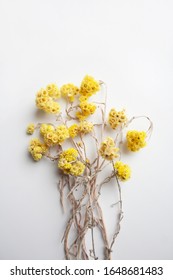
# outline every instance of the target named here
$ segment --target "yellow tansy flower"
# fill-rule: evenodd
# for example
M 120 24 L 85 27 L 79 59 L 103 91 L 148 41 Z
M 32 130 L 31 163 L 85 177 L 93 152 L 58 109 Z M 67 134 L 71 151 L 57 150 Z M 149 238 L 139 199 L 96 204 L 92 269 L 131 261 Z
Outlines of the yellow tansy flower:
M 37 93 L 36 98 L 36 106 L 40 109 L 48 113 L 56 114 L 60 112 L 60 105 L 56 102 L 54 101 L 54 97 L 56 100 L 58 93 L 58 88 L 56 93 L 55 89 L 57 89 L 52 87 L 51 89 L 51 85 L 48 86 L 49 90 L 49 91 L 46 89 L 42 89 Z M 53 95 L 54 93 L 55 95 Z M 56 95 L 56 97 L 54 96 Z
M 112 160 L 119 156 L 118 155 L 119 148 L 116 148 L 115 145 L 114 141 L 111 137 L 107 137 L 105 140 L 105 141 L 102 142 L 100 147 L 99 152 L 102 157 L 107 160 Z
M 37 138 L 33 139 L 30 142 L 29 147 L 28 149 L 31 155 L 35 161 L 39 161 L 46 152 L 48 148 L 48 147 Z
M 93 127 L 93 123 L 86 121 L 82 121 L 81 123 L 80 121 L 79 128 L 78 129 L 79 133 L 83 134 L 87 134 L 91 132 L 92 131 L 94 126 Z
M 117 161 L 114 165 L 115 170 L 116 168 L 118 178 L 123 181 L 124 181 L 128 180 L 131 176 L 131 170 L 129 166 L 120 161 Z
M 30 123 L 27 127 L 27 131 L 26 129 L 27 134 L 33 135 L 31 134 L 33 134 L 35 129 L 35 125 L 32 123 Z
M 146 137 L 147 135 L 145 131 L 141 131 L 133 130 L 132 131 L 128 131 L 126 136 L 127 142 L 127 146 L 129 150 L 134 152 L 138 151 L 142 148 L 146 146 Z
M 60 98 L 61 95 L 59 90 L 56 84 L 50 84 L 48 85 L 47 85 L 46 89 L 48 93 L 49 96 L 55 98 L 56 99 Z
M 77 136 L 79 131 L 79 127 L 78 124 L 74 124 L 70 126 L 68 130 L 69 132 L 70 137 L 73 138 Z
M 75 97 L 79 92 L 79 88 L 74 85 L 70 83 L 68 84 L 66 84 L 61 87 L 60 90 L 62 97 L 66 98 L 68 101 L 73 102 L 75 98 Z
M 100 85 L 98 81 L 97 81 L 92 77 L 88 75 L 86 75 L 82 81 L 80 89 L 80 94 L 84 96 L 88 96 L 87 97 L 91 96 L 96 93 L 96 92 L 100 90 Z
M 85 166 L 83 163 L 77 160 L 78 153 L 76 149 L 72 148 L 69 148 L 61 153 L 59 157 L 58 166 L 65 174 L 69 174 L 75 176 L 83 175 L 81 174 L 84 172 Z
M 126 122 L 127 119 L 125 115 L 125 111 L 124 110 L 120 111 L 119 112 L 114 109 L 111 109 L 109 113 L 109 116 L 108 121 L 112 129 L 115 129 L 120 125 Z

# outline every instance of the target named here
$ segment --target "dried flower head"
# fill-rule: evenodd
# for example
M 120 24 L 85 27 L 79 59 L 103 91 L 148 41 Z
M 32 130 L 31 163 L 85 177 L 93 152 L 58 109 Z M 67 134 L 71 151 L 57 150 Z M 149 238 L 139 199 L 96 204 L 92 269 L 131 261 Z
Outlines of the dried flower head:
M 142 148 L 146 146 L 146 137 L 147 135 L 145 131 L 141 131 L 133 130 L 132 131 L 128 131 L 126 136 L 127 142 L 127 146 L 129 150 L 134 152 L 138 151 Z
M 60 112 L 60 105 L 56 102 L 54 101 L 53 97 L 50 96 L 50 94 L 54 94 L 51 91 L 51 89 L 49 93 L 47 89 L 42 89 L 37 93 L 36 98 L 36 106 L 40 109 L 48 113 L 56 114 Z M 54 93 L 55 95 L 55 92 Z
M 78 124 L 74 124 L 70 126 L 68 130 L 69 132 L 69 136 L 72 138 L 76 137 L 78 135 L 79 129 L 79 125 Z
M 79 133 L 83 134 L 87 134 L 91 132 L 92 131 L 94 126 L 93 127 L 93 123 L 87 121 L 84 121 L 80 122 L 80 123 L 78 127 L 78 129 Z
M 107 160 L 112 160 L 118 157 L 120 155 L 118 154 L 119 148 L 116 148 L 114 141 L 111 137 L 107 137 L 105 140 L 105 141 L 102 142 L 100 147 L 99 152 L 102 157 Z
M 111 109 L 109 113 L 109 117 L 108 120 L 109 124 L 113 130 L 114 129 L 115 129 L 120 125 L 125 123 L 127 119 L 125 114 L 125 110 L 119 111 L 119 112 L 114 109 Z
M 69 102 L 73 102 L 75 98 L 75 97 L 79 92 L 79 88 L 74 85 L 70 83 L 68 84 L 66 84 L 61 87 L 60 90 L 62 97 L 66 98 Z
M 91 96 L 96 93 L 96 92 L 100 90 L 100 85 L 98 81 L 97 81 L 92 77 L 88 75 L 86 75 L 83 80 L 81 84 L 80 90 L 80 94 L 84 96 L 88 96 L 87 97 Z
M 46 133 L 53 132 L 54 132 L 55 129 L 53 125 L 47 124 L 43 124 L 45 123 L 41 124 L 40 129 L 40 133 L 43 137 Z
M 48 93 L 49 96 L 56 99 L 60 98 L 61 96 L 59 89 L 56 84 L 51 84 L 47 85 L 46 89 Z
M 94 114 L 94 113 L 96 109 L 96 105 L 93 103 L 89 103 L 86 101 L 84 101 L 80 103 L 79 106 L 81 110 L 81 111 L 76 112 L 76 116 L 80 121 L 84 120 L 91 115 Z
M 73 148 L 69 148 L 61 153 L 59 157 L 58 164 L 58 168 L 62 170 L 65 174 L 69 174 L 75 176 L 83 175 L 81 174 L 84 172 L 85 166 L 83 163 L 77 160 L 78 154 L 77 150 Z
M 35 125 L 32 123 L 30 123 L 27 127 L 26 131 L 28 135 L 29 134 L 32 135 L 33 134 L 35 129 Z
M 118 161 L 114 164 L 114 168 L 116 169 L 118 178 L 122 181 L 124 181 L 128 180 L 131 176 L 131 170 L 129 166 L 129 165 L 122 163 L 124 162 Z
M 39 161 L 46 152 L 48 148 L 47 147 L 44 143 L 40 142 L 41 141 L 37 138 L 33 139 L 30 142 L 29 147 L 28 149 L 31 155 L 35 161 Z

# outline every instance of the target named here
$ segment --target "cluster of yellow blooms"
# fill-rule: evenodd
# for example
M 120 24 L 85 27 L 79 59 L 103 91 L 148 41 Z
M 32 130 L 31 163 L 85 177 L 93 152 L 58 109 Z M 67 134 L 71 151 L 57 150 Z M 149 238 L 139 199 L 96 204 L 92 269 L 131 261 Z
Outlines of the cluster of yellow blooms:
M 94 79 L 93 77 L 86 75 L 83 80 L 80 87 L 80 94 L 83 96 L 89 97 L 96 93 L 96 92 L 100 90 L 100 86 L 99 82 Z
M 74 124 L 70 126 L 68 131 L 69 131 L 70 138 L 71 137 L 73 138 L 80 134 L 86 134 L 90 133 L 93 129 L 94 125 L 93 127 L 93 123 L 87 121 L 83 121 L 78 124 Z
M 114 164 L 114 168 L 115 168 L 117 173 L 116 173 L 118 178 L 123 181 L 124 181 L 128 180 L 131 176 L 131 170 L 129 166 L 120 161 L 118 161 Z
M 49 96 L 55 99 L 57 99 L 61 97 L 60 91 L 59 90 L 56 84 L 50 84 L 48 85 L 47 85 L 46 89 L 48 93 Z
M 94 103 L 90 103 L 87 101 L 83 101 L 81 102 L 80 102 L 79 106 L 81 110 L 81 111 L 76 112 L 76 117 L 80 120 L 84 120 L 91 115 L 94 114 L 94 113 L 96 109 L 96 105 Z
M 141 131 L 131 130 L 133 131 L 128 131 L 126 136 L 127 142 L 127 146 L 129 150 L 135 152 L 146 146 L 146 137 L 147 135 L 145 131 Z
M 56 114 L 60 112 L 60 105 L 56 102 L 53 100 L 60 97 L 60 93 L 58 88 L 55 84 L 51 84 L 47 86 L 46 89 L 40 89 L 36 96 L 36 106 L 40 109 L 48 113 L 51 113 Z
M 118 157 L 119 156 L 118 154 L 119 148 L 116 148 L 115 145 L 114 141 L 111 137 L 107 137 L 105 140 L 105 141 L 102 142 L 100 147 L 99 152 L 102 157 L 107 160 L 112 160 Z
M 73 148 L 70 148 L 64 151 L 60 154 L 58 162 L 58 166 L 65 174 L 69 174 L 75 176 L 79 176 L 83 174 L 85 167 L 85 166 L 81 161 L 77 160 L 78 154 L 77 150 Z
M 79 131 L 79 125 L 78 124 L 74 124 L 70 126 L 68 130 L 69 132 L 70 137 L 73 138 L 77 136 Z
M 75 107 L 80 109 L 76 113 L 76 118 L 79 122 L 72 125 L 69 128 L 62 124 L 56 127 L 50 124 L 42 124 L 40 127 L 40 133 L 45 143 L 41 143 L 39 139 L 33 139 L 30 143 L 29 150 L 34 160 L 39 161 L 42 157 L 51 146 L 60 145 L 69 137 L 73 138 L 77 136 L 88 134 L 92 131 L 94 127 L 93 123 L 86 121 L 86 118 L 93 114 L 97 108 L 95 104 L 88 101 L 90 97 L 100 90 L 100 82 L 95 80 L 93 77 L 86 75 L 82 81 L 80 88 L 71 83 L 63 85 L 59 90 L 56 84 L 50 84 L 40 90 L 36 96 L 36 104 L 38 108 L 47 112 L 56 114 L 60 112 L 60 106 L 55 100 L 61 97 L 61 96 L 71 103 L 73 103 L 77 95 L 78 97 L 79 104 Z M 61 153 L 58 160 L 58 167 L 66 174 L 70 174 L 76 176 L 83 174 L 85 166 L 81 161 L 77 160 L 78 156 L 77 150 L 70 148 Z M 132 130 L 127 132 L 126 139 L 127 146 L 129 150 L 134 152 L 139 150 L 144 147 L 145 147 L 147 134 L 143 131 Z M 105 159 L 111 161 L 119 157 L 119 148 L 116 147 L 114 141 L 111 137 L 107 137 L 100 145 L 99 154 Z M 125 114 L 125 110 L 117 111 L 114 108 L 110 110 L 108 118 L 108 123 L 113 130 L 116 130 L 119 126 L 127 123 L 127 118 Z M 131 172 L 130 167 L 118 160 L 114 165 L 117 175 L 120 180 L 124 181 L 130 178 Z M 28 134 L 33 134 L 36 128 L 34 124 L 30 123 L 26 130 Z M 77 143 L 78 147 L 83 144 Z
M 68 129 L 65 125 L 61 125 L 55 128 L 54 126 L 45 124 L 42 124 L 40 128 L 40 132 L 44 139 L 45 144 L 48 146 L 53 146 L 57 144 L 61 144 L 60 145 L 68 138 L 69 138 L 69 133 Z
M 32 156 L 35 161 L 39 161 L 46 152 L 47 150 L 47 146 L 45 144 L 41 143 L 39 139 L 35 138 L 36 139 L 32 139 L 31 141 L 28 149 Z
M 119 112 L 114 109 L 111 109 L 109 113 L 109 116 L 108 121 L 112 129 L 115 129 L 120 125 L 126 122 L 127 118 L 126 117 L 125 112 L 124 110 L 120 111 Z
M 100 155 L 105 159 L 108 160 L 112 160 L 118 157 L 119 156 L 118 152 L 119 150 L 120 149 L 115 147 L 115 143 L 113 139 L 109 137 L 107 137 L 101 144 L 99 151 Z M 125 181 L 129 179 L 131 175 L 131 170 L 129 166 L 120 161 L 117 161 L 114 165 L 114 167 L 116 171 L 117 176 L 120 180 Z
M 94 126 L 93 123 L 86 121 L 82 121 L 81 123 L 80 121 L 79 128 L 79 133 L 83 134 L 87 134 L 91 132 L 92 131 Z
M 98 81 L 96 81 L 93 77 L 86 75 L 82 81 L 80 88 L 71 83 L 63 85 L 59 90 L 56 84 L 50 84 L 44 89 L 40 89 L 36 96 L 36 106 L 40 109 L 46 111 L 44 112 L 55 114 L 60 113 L 60 105 L 55 100 L 61 97 L 61 96 L 65 98 L 68 102 L 72 103 L 75 99 L 75 96 L 79 95 L 79 105 L 80 111 L 76 111 L 76 116 L 80 121 L 84 120 L 95 112 L 96 108 L 95 104 L 91 103 L 88 102 L 88 98 L 100 90 L 100 85 Z
M 35 129 L 35 125 L 32 123 L 30 123 L 27 127 L 26 131 L 28 135 L 29 134 L 32 135 L 33 134 Z
M 66 101 L 73 102 L 75 98 L 75 97 L 79 92 L 79 88 L 74 85 L 70 83 L 68 84 L 66 84 L 61 87 L 60 90 L 62 97 L 66 98 L 68 100 Z
M 81 111 L 77 111 L 76 113 L 76 117 L 81 121 L 84 120 L 95 112 L 96 108 L 95 104 L 94 103 L 90 103 L 88 102 L 88 98 L 100 90 L 100 85 L 98 81 L 96 81 L 93 77 L 86 75 L 88 76 L 85 76 L 81 84 L 80 90 L 79 94 L 80 92 L 79 102 L 80 100 L 79 106 Z

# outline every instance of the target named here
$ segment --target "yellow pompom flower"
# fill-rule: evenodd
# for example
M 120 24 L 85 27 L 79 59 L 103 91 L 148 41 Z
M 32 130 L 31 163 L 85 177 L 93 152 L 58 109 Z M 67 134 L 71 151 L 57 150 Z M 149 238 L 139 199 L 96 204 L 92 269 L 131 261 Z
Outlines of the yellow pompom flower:
M 93 103 L 89 103 L 86 101 L 82 102 L 81 102 L 79 106 L 82 111 L 83 114 L 87 116 L 91 115 L 92 113 L 93 115 L 96 109 L 96 105 Z
M 69 148 L 61 153 L 59 157 L 58 164 L 58 168 L 62 170 L 65 174 L 69 174 L 75 176 L 83 175 L 81 174 L 84 172 L 85 166 L 83 163 L 77 160 L 78 154 L 77 150 L 73 148 Z
M 100 85 L 98 81 L 97 81 L 92 77 L 88 75 L 86 75 L 82 81 L 80 88 L 80 94 L 84 96 L 88 96 L 87 97 L 91 96 L 96 93 L 96 92 L 100 90 Z
M 40 133 L 43 137 L 45 133 L 52 132 L 54 131 L 54 126 L 49 124 L 42 124 L 40 127 Z
M 127 118 L 126 117 L 125 112 L 124 110 L 120 111 L 119 112 L 114 109 L 111 109 L 109 113 L 109 116 L 108 121 L 112 129 L 115 129 L 120 125 L 126 122 Z
M 60 98 L 61 95 L 59 90 L 56 84 L 50 84 L 48 85 L 47 85 L 46 89 L 48 93 L 49 96 L 55 98 L 56 99 Z
M 60 90 L 62 97 L 66 98 L 69 102 L 73 102 L 75 98 L 75 97 L 79 92 L 79 88 L 74 85 L 70 83 L 68 84 L 66 84 L 61 87 Z
M 62 144 L 65 140 L 69 138 L 69 133 L 68 128 L 64 125 L 59 125 L 56 129 L 56 134 L 58 138 L 58 144 Z
M 30 123 L 27 127 L 26 131 L 28 135 L 29 134 L 32 135 L 33 134 L 35 129 L 35 125 L 32 123 Z
M 68 130 L 69 132 L 70 137 L 73 138 L 77 136 L 79 131 L 79 127 L 78 124 L 74 124 L 70 126 Z
M 142 148 L 146 146 L 146 137 L 147 135 L 145 131 L 140 131 L 135 130 L 131 131 L 128 131 L 126 136 L 127 142 L 127 146 L 129 150 L 134 152 L 138 151 Z
M 100 147 L 99 152 L 102 157 L 107 160 L 112 160 L 118 157 L 119 156 L 118 154 L 119 148 L 115 147 L 115 145 L 114 141 L 111 137 L 107 137 L 105 140 L 105 141 L 102 142 Z
M 130 169 L 129 165 L 122 163 L 124 162 L 118 161 L 114 164 L 114 168 L 115 168 L 117 172 L 117 176 L 120 180 L 124 181 L 128 180 L 131 176 L 131 167 Z
M 81 113 L 80 111 L 76 112 L 76 117 L 81 121 L 85 120 L 87 117 L 93 114 L 94 114 L 94 113 L 96 109 L 96 107 L 94 103 L 89 103 L 86 101 L 84 101 L 80 103 L 79 106 L 81 110 Z
M 39 109 L 44 110 L 45 110 L 47 102 L 51 99 L 50 98 L 47 91 L 44 89 L 39 89 L 41 90 L 37 93 L 36 98 L 36 105 Z
M 68 148 L 67 150 L 63 151 L 60 155 L 59 159 L 64 159 L 68 161 L 66 162 L 71 162 L 76 160 L 78 155 L 78 153 L 76 149 L 72 148 Z
M 82 175 L 85 169 L 85 165 L 81 162 L 80 161 L 76 161 L 76 162 L 72 164 L 71 168 L 69 173 L 71 174 L 69 175 L 78 176 Z
M 49 95 L 52 94 L 53 90 L 53 88 L 51 93 L 51 89 L 49 93 L 47 89 L 42 89 L 37 93 L 36 98 L 36 106 L 40 109 L 48 113 L 56 114 L 60 112 L 60 105 L 56 102 L 52 99 L 56 97 Z M 58 94 L 57 92 L 55 93 L 54 91 L 54 94 Z
M 60 107 L 59 103 L 56 102 L 52 100 L 49 100 L 46 104 L 44 110 L 45 112 L 49 113 L 56 114 L 60 113 Z
M 87 134 L 91 132 L 92 131 L 94 126 L 93 127 L 93 123 L 87 121 L 83 121 L 81 122 L 80 122 L 78 130 L 79 130 L 79 133 L 83 134 Z
M 58 168 L 62 170 L 65 174 L 69 174 L 72 164 L 70 163 L 65 159 L 59 159 L 58 164 Z
M 28 149 L 31 155 L 35 161 L 39 161 L 46 152 L 48 148 L 48 147 L 37 138 L 33 139 L 32 139 L 29 145 L 29 148 Z
M 57 137 L 54 126 L 52 125 L 46 124 L 42 124 L 40 128 L 40 134 L 43 136 L 45 144 L 50 147 L 51 146 L 53 146 L 57 144 Z
M 83 121 L 87 119 L 88 116 L 83 115 L 81 111 L 77 111 L 76 114 L 76 116 L 79 121 Z
M 43 137 L 44 137 L 44 141 L 46 145 L 50 147 L 50 146 L 54 146 L 58 144 L 62 144 L 68 137 L 69 139 L 69 134 L 68 129 L 65 125 L 61 125 L 55 128 L 52 125 L 42 124 L 40 128 L 40 132 Z

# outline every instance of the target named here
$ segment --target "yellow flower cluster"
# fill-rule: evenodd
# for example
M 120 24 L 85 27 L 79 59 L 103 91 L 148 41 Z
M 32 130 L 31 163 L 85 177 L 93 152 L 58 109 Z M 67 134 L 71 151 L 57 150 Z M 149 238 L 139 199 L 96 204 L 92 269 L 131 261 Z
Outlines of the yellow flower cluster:
M 70 84 L 66 84 L 61 87 L 60 90 L 62 97 L 66 98 L 69 102 L 73 102 L 75 98 L 75 97 L 79 92 L 79 88 L 74 85 L 69 83 Z
M 134 130 L 132 131 L 128 131 L 126 136 L 127 142 L 127 146 L 129 150 L 135 152 L 146 146 L 146 137 L 147 135 L 145 131 L 138 131 Z
M 80 161 L 76 161 L 75 163 L 71 164 L 71 165 L 70 173 L 68 173 L 74 176 L 78 176 L 82 175 L 85 169 L 85 165 Z
M 28 149 L 30 153 L 35 161 L 39 161 L 46 152 L 48 148 L 47 147 L 45 144 L 41 143 L 39 139 L 35 138 L 36 139 L 32 139 L 31 141 Z
M 118 157 L 118 154 L 119 148 L 116 148 L 115 145 L 114 141 L 111 137 L 107 137 L 105 140 L 105 141 L 102 142 L 100 147 L 99 152 L 102 157 L 107 160 L 113 160 L 113 159 Z
M 88 96 L 87 97 L 91 96 L 96 93 L 96 92 L 100 90 L 100 86 L 99 82 L 94 79 L 93 77 L 86 75 L 82 81 L 80 88 L 80 94 L 84 96 Z
M 65 174 L 69 174 L 74 176 L 78 176 L 83 174 L 85 167 L 85 165 L 81 162 L 77 160 L 78 154 L 77 150 L 73 148 L 69 148 L 61 153 L 59 157 L 58 166 Z
M 86 134 L 90 133 L 93 129 L 94 125 L 93 127 L 93 123 L 86 121 L 82 121 L 78 124 L 74 124 L 70 126 L 68 130 L 69 132 L 70 137 L 74 138 L 75 137 L 80 134 Z
M 30 123 L 27 127 L 26 131 L 28 135 L 29 134 L 32 135 L 33 134 L 35 129 L 35 125 L 32 123 Z
M 48 93 L 49 96 L 55 99 L 61 98 L 60 97 L 61 95 L 59 90 L 56 84 L 50 84 L 48 85 L 47 85 L 46 89 Z
M 69 132 L 70 137 L 73 138 L 77 136 L 79 131 L 79 127 L 78 124 L 74 124 L 70 126 L 68 130 Z
M 53 84 L 50 85 L 48 85 L 46 89 L 42 89 L 37 93 L 36 98 L 36 105 L 39 109 L 43 110 L 48 113 L 56 114 L 60 112 L 60 105 L 56 102 L 53 100 L 60 96 L 58 88 Z
M 127 119 L 125 113 L 125 111 L 124 110 L 120 111 L 119 112 L 114 109 L 111 109 L 109 113 L 109 116 L 108 121 L 112 129 L 116 129 L 119 125 L 125 123 Z
M 131 170 L 129 166 L 120 161 L 117 161 L 114 165 L 115 170 L 116 168 L 118 178 L 123 181 L 124 181 L 128 180 L 131 176 Z
M 43 137 L 44 135 L 45 134 L 51 132 L 53 132 L 55 129 L 53 125 L 49 124 L 42 124 L 40 128 L 40 133 Z
M 44 139 L 44 141 L 47 146 L 53 146 L 57 144 L 62 144 L 68 137 L 69 139 L 69 133 L 68 129 L 65 125 L 61 125 L 57 127 L 56 128 L 51 125 L 43 124 L 42 124 L 40 128 L 40 132 Z
M 91 115 L 94 114 L 94 113 L 96 109 L 96 105 L 94 103 L 90 103 L 86 101 L 81 101 L 83 102 L 80 102 L 79 106 L 81 110 L 80 112 L 79 110 L 76 114 L 76 116 L 79 120 L 83 121 L 81 120 L 84 120 Z
M 93 123 L 86 121 L 82 121 L 81 123 L 80 121 L 79 128 L 79 133 L 83 134 L 87 134 L 91 132 L 92 131 L 94 126 Z

